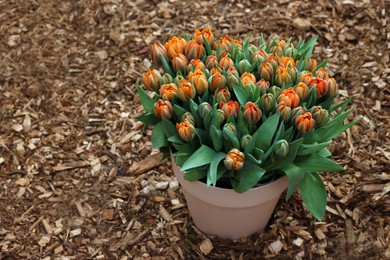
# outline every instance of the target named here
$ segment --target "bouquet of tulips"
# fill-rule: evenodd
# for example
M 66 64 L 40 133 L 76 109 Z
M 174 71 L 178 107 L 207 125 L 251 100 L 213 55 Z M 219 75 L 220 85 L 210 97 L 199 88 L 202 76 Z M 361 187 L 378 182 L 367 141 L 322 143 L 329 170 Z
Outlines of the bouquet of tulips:
M 330 159 L 331 153 L 327 148 L 333 139 L 355 123 L 342 124 L 353 109 L 345 111 L 349 100 L 336 104 L 335 99 L 338 93 L 338 86 L 334 78 L 330 77 L 325 69 L 326 61 L 318 64 L 311 56 L 316 40 L 316 36 L 308 41 L 300 40 L 295 46 L 290 39 L 285 41 L 272 34 L 267 41 L 261 35 L 257 45 L 228 36 L 218 40 L 208 28 L 201 31 L 196 29 L 192 36 L 174 37 L 164 44 L 156 43 L 151 45 L 152 59 L 157 68 L 147 71 L 143 78 L 143 86 L 149 93 L 139 86 L 137 88 L 140 99 L 146 112 L 138 117 L 140 121 L 153 126 L 152 135 L 153 147 L 161 150 L 166 156 L 173 155 L 177 164 L 185 173 L 185 179 L 191 181 L 202 180 L 209 185 L 215 186 L 224 181 L 237 192 L 244 192 L 260 184 L 271 181 L 283 174 L 288 176 L 287 200 L 298 187 L 306 206 L 317 219 L 322 219 L 325 213 L 326 201 L 326 189 L 317 172 L 340 171 L 345 169 Z

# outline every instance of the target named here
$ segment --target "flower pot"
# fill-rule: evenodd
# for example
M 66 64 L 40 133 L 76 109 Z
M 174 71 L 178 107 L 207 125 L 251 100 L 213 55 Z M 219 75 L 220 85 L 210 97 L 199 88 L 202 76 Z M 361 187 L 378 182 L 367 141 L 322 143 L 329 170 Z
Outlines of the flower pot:
M 204 183 L 199 181 L 191 182 L 184 179 L 184 174 L 172 158 L 172 165 L 175 176 L 182 187 L 183 192 L 186 199 L 189 212 L 196 226 L 203 232 L 207 234 L 216 235 L 222 238 L 233 239 L 237 239 L 241 237 L 250 235 L 256 232 L 262 231 L 265 227 L 281 195 L 287 186 L 287 177 L 284 176 L 272 182 L 249 190 L 243 193 L 238 193 L 233 190 L 214 187 L 207 187 Z

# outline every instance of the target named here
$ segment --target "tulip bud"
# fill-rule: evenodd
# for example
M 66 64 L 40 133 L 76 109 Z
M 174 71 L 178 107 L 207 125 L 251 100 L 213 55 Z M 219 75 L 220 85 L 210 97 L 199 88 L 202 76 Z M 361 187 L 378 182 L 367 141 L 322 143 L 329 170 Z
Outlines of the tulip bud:
M 329 118 L 329 114 L 328 110 L 324 109 L 320 106 L 313 106 L 310 111 L 314 120 L 315 120 L 316 124 L 316 128 L 318 128 L 322 126 L 328 122 Z
M 279 94 L 280 88 L 274 85 L 275 86 L 270 87 L 269 92 L 270 93 L 271 93 L 275 96 L 277 96 Z
M 252 54 L 251 60 L 252 64 L 256 64 L 255 63 L 259 65 L 265 61 L 266 59 L 267 54 L 262 50 L 263 51 L 259 51 Z
M 309 86 L 310 82 L 311 81 L 313 77 L 311 73 L 311 72 L 306 71 L 302 71 L 299 76 L 299 82 L 302 82 Z
M 203 70 L 205 67 L 205 66 L 201 60 L 197 59 L 192 59 L 189 63 L 187 67 L 187 68 L 188 73 L 189 71 L 193 71 L 199 69 L 203 71 Z
M 179 86 L 177 96 L 178 94 L 179 99 L 185 102 L 187 102 L 191 99 L 193 99 L 196 95 L 196 90 L 195 88 L 190 82 L 182 81 Z
M 182 123 L 183 122 L 187 120 L 190 124 L 195 125 L 195 121 L 194 116 L 189 112 L 187 112 L 183 114 L 181 118 Z
M 242 76 L 245 72 L 246 73 L 250 72 L 251 66 L 250 62 L 246 59 L 241 60 L 238 64 L 238 71 Z
M 243 136 L 242 137 L 240 143 L 242 149 L 245 149 L 247 146 L 252 140 L 252 136 L 248 134 L 247 134 Z
M 169 84 L 173 82 L 173 79 L 171 75 L 167 73 L 165 73 L 160 79 L 160 85 L 167 84 Z
M 235 136 L 237 136 L 237 132 L 238 133 L 236 125 L 233 123 L 226 123 L 223 127 L 223 134 L 224 132 L 225 139 L 229 139 L 225 133 L 226 132 L 228 132 Z
M 158 91 L 160 87 L 160 83 L 161 75 L 158 70 L 154 69 L 152 70 L 148 70 L 144 76 L 143 77 L 143 83 L 148 90 Z
M 188 120 L 184 120 L 184 121 L 180 123 L 176 123 L 176 128 L 181 139 L 185 141 L 191 141 L 195 136 L 195 128 Z
M 297 50 L 295 48 L 291 47 L 287 48 L 285 48 L 284 51 L 284 56 L 295 57 L 296 57 L 297 54 Z
M 226 87 L 226 79 L 223 75 L 219 73 L 216 73 L 209 77 L 208 81 L 211 91 L 213 91 L 213 92 L 217 89 L 222 89 Z
M 316 72 L 316 77 L 321 78 L 319 79 L 324 79 L 328 77 L 328 74 L 324 68 L 319 68 Z
M 256 83 L 256 79 L 254 75 L 252 73 L 246 72 L 243 75 L 242 73 L 241 79 L 243 86 L 244 86 L 250 82 L 254 83 L 254 84 Z
M 255 124 L 261 119 L 262 113 L 260 109 L 253 103 L 251 102 L 247 102 L 243 110 L 243 117 L 246 123 L 247 123 L 250 125 Z
M 241 169 L 243 167 L 245 159 L 244 153 L 235 148 L 228 152 L 225 159 L 224 158 L 224 163 L 225 167 L 229 170 L 233 170 L 237 171 Z
M 276 71 L 275 76 L 275 84 L 276 84 L 281 87 L 289 82 L 291 82 L 291 78 L 289 72 L 288 74 L 288 69 L 281 66 L 280 65 Z
M 255 90 L 256 92 L 257 86 L 252 81 L 248 81 L 250 82 L 246 83 L 246 85 L 244 85 L 244 88 L 248 96 L 254 96 Z
M 315 59 L 311 58 L 310 57 L 309 64 L 308 70 L 310 71 L 313 71 L 317 66 L 317 61 Z
M 264 94 L 260 99 L 259 106 L 264 113 L 267 114 L 272 110 L 273 110 L 276 104 L 275 103 L 275 99 L 273 94 L 271 93 L 267 93 L 269 94 Z
M 283 103 L 279 103 L 276 108 L 276 111 L 280 113 L 281 118 L 286 122 L 290 119 L 291 115 L 291 107 L 287 106 L 286 103 L 282 102 Z
M 255 46 L 256 45 L 250 44 L 248 48 L 249 53 L 252 55 L 260 50 Z
M 218 103 L 222 102 L 226 102 L 230 100 L 231 100 L 231 95 L 228 89 L 229 88 L 226 88 L 222 89 L 217 89 L 215 92 L 215 98 Z
M 336 97 L 338 93 L 338 86 L 336 80 L 333 78 L 326 78 L 325 81 L 328 87 L 328 90 L 327 95 L 331 98 Z
M 274 152 L 277 156 L 282 157 L 286 157 L 289 152 L 289 144 L 286 140 L 282 139 L 283 140 L 280 140 L 275 143 Z
M 205 65 L 208 70 L 210 70 L 215 67 L 218 66 L 218 58 L 215 56 L 212 55 L 208 56 L 205 62 Z
M 295 88 L 295 92 L 298 94 L 300 100 L 302 100 L 302 101 L 306 99 L 309 94 L 309 90 L 308 86 L 304 83 L 303 82 L 299 82 Z
M 279 58 L 279 65 L 285 67 L 283 68 L 294 67 L 296 66 L 294 59 L 291 57 L 285 56 L 283 56 Z
M 219 109 L 217 109 L 216 112 L 215 117 L 216 115 L 216 119 L 218 123 L 218 127 L 219 126 L 225 121 L 225 115 L 223 110 Z
M 165 117 L 164 118 L 170 119 L 172 117 L 172 113 L 173 111 L 171 103 L 169 101 L 165 101 L 161 99 L 160 99 L 155 103 L 154 108 L 154 113 L 157 117 L 161 118 Z
M 231 115 L 235 118 L 237 118 L 239 112 L 240 106 L 238 102 L 236 101 L 231 101 L 231 100 L 227 102 L 221 102 L 220 105 L 220 109 L 224 112 L 225 118 L 226 119 L 228 119 Z
M 219 68 L 219 67 L 215 67 L 210 70 L 210 75 L 218 74 L 222 74 L 222 69 Z
M 273 56 L 272 54 L 267 57 L 267 62 L 271 64 L 274 74 L 279 66 L 279 58 L 274 55 Z
M 222 69 L 228 70 L 229 68 L 234 67 L 234 63 L 232 59 L 228 56 L 226 56 L 222 58 L 219 62 L 219 67 Z
M 230 36 L 226 35 L 225 37 L 219 40 L 219 43 L 221 50 L 230 51 L 231 45 L 233 40 Z
M 307 112 L 302 115 L 298 116 L 295 121 L 295 125 L 296 127 L 299 131 L 300 132 L 304 134 L 310 132 L 314 127 L 316 122 L 315 121 L 312 117 L 312 114 L 309 112 Z
M 206 45 L 206 43 L 204 41 L 203 36 L 208 41 L 210 45 L 213 45 L 215 41 L 213 34 L 209 28 L 206 28 L 201 31 L 200 31 L 197 29 L 195 29 L 195 34 L 194 32 L 193 39 L 199 44 Z
M 180 71 L 184 74 L 186 71 L 187 66 L 188 62 L 188 61 L 187 57 L 183 54 L 179 54 L 173 58 L 172 62 L 173 70 L 174 68 L 175 72 Z
M 202 95 L 208 87 L 208 82 L 206 77 L 201 69 L 196 69 L 195 72 L 188 74 L 189 81 L 194 85 L 198 94 L 198 95 Z
M 317 99 L 318 99 L 323 96 L 328 92 L 328 87 L 325 81 L 319 78 L 315 77 L 313 77 L 309 83 L 309 88 L 313 87 L 315 84 L 317 93 Z
M 287 69 L 289 76 L 290 74 L 291 80 L 293 83 L 297 82 L 298 77 L 299 73 L 297 68 L 294 66 L 288 66 Z
M 284 103 L 288 106 L 292 108 L 294 108 L 298 106 L 300 101 L 299 98 L 298 94 L 295 92 L 293 88 L 289 88 L 284 90 L 283 90 L 278 97 L 277 100 L 278 103 Z
M 297 107 L 293 109 L 292 108 L 290 122 L 293 124 L 295 124 L 295 121 L 298 116 L 304 114 L 306 111 L 304 107 L 300 106 Z
M 163 44 L 156 42 L 158 43 L 155 43 L 151 44 L 150 49 L 151 47 L 151 53 L 153 62 L 158 65 L 162 65 L 161 59 L 161 58 L 162 58 L 168 61 L 168 57 L 167 52 Z M 161 57 L 160 59 L 160 55 Z
M 268 92 L 270 84 L 269 82 L 264 80 L 265 79 L 262 79 L 256 83 L 256 85 L 260 90 L 260 96 L 262 96 Z
M 260 67 L 259 69 L 259 73 L 261 78 L 267 81 L 270 81 L 273 76 L 274 72 L 273 68 L 271 64 L 272 63 L 267 62 L 263 62 Z
M 205 102 L 201 103 L 198 107 L 198 111 L 200 115 L 200 116 L 203 120 L 205 118 L 207 114 L 211 113 L 213 110 L 212 106 L 207 102 Z
M 161 85 L 160 91 L 160 95 L 163 100 L 166 100 L 171 101 L 171 98 L 177 96 L 178 89 L 176 85 L 173 83 L 169 83 L 171 84 L 167 84 Z
M 193 59 L 201 59 L 205 53 L 205 49 L 204 49 L 203 45 L 199 44 L 194 40 L 190 40 L 187 44 L 185 48 L 185 54 L 190 60 Z
M 278 46 L 274 46 L 270 49 L 270 53 L 274 53 L 275 55 L 279 57 L 282 56 L 283 56 L 283 51 L 282 47 Z
M 169 59 L 173 60 L 174 57 L 179 56 L 179 54 L 183 54 L 186 46 L 186 40 L 180 37 L 174 37 L 169 40 L 169 41 L 165 43 L 165 46 L 167 53 Z
M 185 81 L 185 78 L 183 76 L 179 75 L 178 75 L 174 78 L 174 82 L 178 87 L 182 81 Z

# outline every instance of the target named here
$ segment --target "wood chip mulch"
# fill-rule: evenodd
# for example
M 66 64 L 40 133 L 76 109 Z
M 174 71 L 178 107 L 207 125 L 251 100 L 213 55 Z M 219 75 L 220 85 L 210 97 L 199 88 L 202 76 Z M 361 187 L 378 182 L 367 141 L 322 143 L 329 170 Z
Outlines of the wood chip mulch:
M 201 1 L 83 0 L 77 1 L 9 0 L 0 3 L 0 258 L 11 259 L 262 259 L 270 258 L 289 259 L 390 259 L 390 97 L 389 40 L 388 1 L 367 0 L 297 1 L 230 1 L 219 0 Z M 356 109 L 349 119 L 364 118 L 361 122 L 337 139 L 331 147 L 336 160 L 347 168 L 347 172 L 322 174 L 327 186 L 329 203 L 324 221 L 319 223 L 303 207 L 298 193 L 287 202 L 281 199 L 265 232 L 235 241 L 227 241 L 203 234 L 194 226 L 187 209 L 184 198 L 173 175 L 169 162 L 160 162 L 160 155 L 151 149 L 150 129 L 142 130 L 144 126 L 133 118 L 143 111 L 134 90 L 142 75 L 151 65 L 148 45 L 154 41 L 164 41 L 173 36 L 209 26 L 217 36 L 228 34 L 256 39 L 262 31 L 267 38 L 273 31 L 287 38 L 291 36 L 308 38 L 318 33 L 319 39 L 314 54 L 316 58 L 329 60 L 328 68 L 340 84 L 342 99 L 351 96 Z

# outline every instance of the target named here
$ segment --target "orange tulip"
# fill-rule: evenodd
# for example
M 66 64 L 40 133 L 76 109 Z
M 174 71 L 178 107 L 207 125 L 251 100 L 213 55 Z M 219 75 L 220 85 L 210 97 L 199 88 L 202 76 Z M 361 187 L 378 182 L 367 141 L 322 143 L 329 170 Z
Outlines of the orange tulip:
M 315 84 L 316 88 L 317 94 L 317 99 L 323 96 L 327 93 L 328 89 L 328 87 L 325 81 L 317 77 L 313 77 L 309 83 L 309 88 L 313 87 Z
M 265 63 L 262 63 L 259 69 L 259 73 L 261 78 L 267 81 L 270 81 L 274 73 L 273 67 L 272 67 L 271 63 L 267 62 L 263 62 Z
M 180 54 L 183 54 L 186 46 L 186 40 L 180 37 L 174 37 L 169 40 L 169 41 L 165 43 L 165 47 L 167 51 L 168 58 L 172 60 L 172 59 Z
M 234 148 L 228 152 L 225 159 L 224 158 L 224 163 L 225 167 L 229 170 L 234 170 L 238 171 L 239 170 L 243 167 L 245 159 L 245 154 L 238 150 L 239 149 Z
M 169 101 L 165 101 L 161 99 L 160 99 L 155 103 L 154 112 L 154 113 L 157 117 L 161 118 L 165 117 L 164 118 L 170 119 L 172 116 L 173 111 L 171 103 Z
M 183 74 L 184 72 L 185 74 L 188 62 L 188 61 L 187 57 L 183 54 L 178 54 L 177 56 L 173 58 L 172 63 L 172 65 L 175 71 L 181 71 Z
M 263 79 L 262 79 L 256 83 L 256 85 L 260 90 L 260 96 L 261 96 L 267 93 L 269 89 L 270 83 L 267 81 Z
M 229 35 L 226 35 L 225 37 L 219 40 L 219 42 L 221 50 L 223 50 L 230 51 L 231 45 L 231 44 L 233 40 Z
M 149 90 L 158 91 L 160 86 L 159 81 L 160 83 L 161 75 L 158 70 L 154 69 L 152 70 L 148 70 L 144 76 L 143 77 L 143 83 L 146 87 Z
M 328 91 L 327 95 L 332 98 L 337 96 L 338 92 L 338 86 L 336 80 L 333 78 L 326 78 L 325 81 L 328 87 Z
M 277 100 L 278 103 L 282 103 L 283 102 L 288 106 L 292 108 L 294 108 L 298 106 L 300 101 L 298 94 L 295 92 L 293 88 L 289 88 L 284 90 L 283 90 L 278 97 Z
M 300 100 L 305 100 L 309 93 L 309 89 L 308 87 L 305 83 L 301 82 L 299 82 L 295 88 L 295 91 L 298 95 Z
M 217 89 L 215 92 L 215 96 L 216 100 L 218 103 L 222 102 L 226 102 L 230 100 L 231 100 L 231 95 L 228 89 L 229 88 L 224 88 L 222 89 Z
M 255 124 L 261 119 L 262 113 L 260 109 L 253 103 L 251 102 L 247 102 L 243 110 L 243 117 L 245 121 L 249 124 Z
M 310 82 L 313 77 L 311 73 L 309 72 L 304 72 L 300 75 L 299 80 L 299 82 L 302 82 L 309 86 Z
M 194 98 L 196 95 L 196 90 L 194 86 L 189 82 L 185 81 L 181 81 L 179 86 L 177 96 L 178 94 L 179 99 L 185 102 L 189 101 L 189 100 Z
M 187 67 L 187 68 L 188 73 L 189 71 L 193 71 L 197 69 L 199 69 L 203 70 L 205 67 L 205 66 L 201 60 L 197 59 L 191 59 Z
M 291 77 L 288 71 L 288 69 L 281 66 L 280 65 L 276 71 L 275 76 L 275 82 L 278 86 L 282 87 L 285 83 L 286 84 L 291 81 Z
M 323 79 L 327 78 L 328 76 L 328 75 L 327 71 L 323 68 L 319 68 L 316 72 L 316 77 Z
M 206 28 L 201 31 L 199 29 L 195 29 L 195 33 L 193 34 L 193 38 L 198 44 L 202 44 L 205 45 L 205 43 L 203 37 L 204 36 L 211 46 L 212 45 L 213 45 L 215 41 L 213 34 L 209 28 Z
M 219 67 L 222 69 L 228 70 L 229 68 L 234 67 L 234 63 L 232 59 L 228 56 L 226 56 L 222 58 L 219 62 Z
M 254 75 L 248 72 L 244 72 L 246 73 L 242 74 L 241 79 L 243 86 L 247 85 L 249 82 L 256 83 L 256 79 Z
M 240 106 L 238 102 L 236 101 L 231 101 L 231 100 L 227 102 L 220 102 L 220 109 L 224 112 L 225 118 L 226 119 L 228 119 L 231 114 L 234 118 L 236 118 L 239 112 Z
M 266 59 L 267 55 L 264 50 L 262 50 L 257 52 L 256 52 L 252 54 L 251 60 L 252 64 L 256 64 L 254 63 L 260 64 Z
M 211 91 L 213 91 L 213 92 L 218 89 L 222 89 L 226 87 L 226 79 L 223 75 L 219 73 L 216 73 L 209 77 L 208 81 Z
M 185 48 L 185 54 L 190 60 L 193 59 L 198 59 L 202 58 L 205 53 L 205 49 L 204 49 L 203 45 L 199 44 L 194 40 L 190 40 L 187 44 Z
M 268 114 L 275 106 L 275 99 L 273 94 L 272 93 L 268 93 L 261 96 L 259 104 L 259 106 L 264 112 L 264 113 Z
M 209 56 L 208 56 L 205 62 L 205 65 L 208 70 L 210 70 L 215 67 L 218 66 L 218 58 L 216 56 L 212 55 L 211 55 Z
M 195 129 L 194 125 L 189 122 L 189 121 L 185 119 L 184 121 L 180 123 L 176 123 L 176 128 L 181 139 L 185 141 L 191 141 L 195 136 Z
M 203 94 L 208 87 L 208 82 L 206 77 L 202 70 L 203 69 L 197 69 L 193 72 L 190 72 L 188 75 L 189 80 L 196 89 L 196 90 L 198 94 L 199 95 Z
M 176 85 L 177 84 L 171 83 L 167 84 L 163 84 L 160 89 L 160 95 L 163 100 L 166 100 L 171 101 L 171 98 L 175 96 L 177 96 L 178 89 Z
M 285 56 L 283 56 L 279 58 L 279 65 L 284 67 L 287 68 L 291 66 L 294 67 L 296 66 L 294 59 L 291 57 Z
M 232 90 L 234 85 L 239 85 L 240 79 L 239 75 L 237 71 L 234 67 L 233 67 L 229 69 L 226 79 L 227 83 L 226 83 L 229 89 Z
M 276 108 L 276 111 L 280 113 L 281 118 L 286 122 L 290 119 L 291 115 L 291 107 L 289 107 L 286 103 L 282 102 L 278 104 Z
M 312 114 L 309 112 L 307 112 L 303 114 L 296 117 L 295 124 L 300 133 L 307 133 L 311 131 L 314 127 L 315 125 L 315 121 L 312 117 Z
M 317 61 L 315 59 L 311 58 L 310 58 L 309 62 L 309 66 L 308 70 L 311 71 L 313 71 L 317 66 Z
M 166 60 L 168 60 L 168 57 L 167 52 L 163 44 L 156 42 L 158 43 L 155 43 L 151 44 L 150 49 L 151 47 L 151 53 L 153 62 L 158 65 L 162 65 L 160 56 Z

